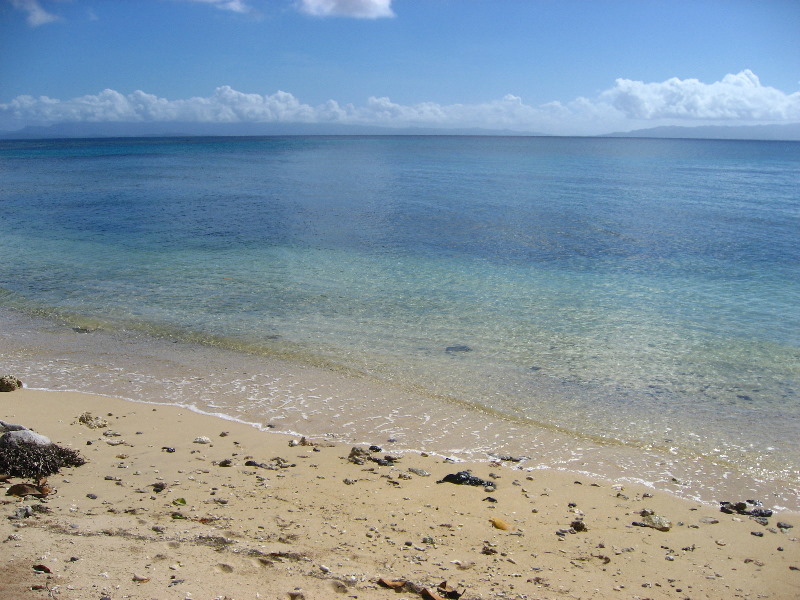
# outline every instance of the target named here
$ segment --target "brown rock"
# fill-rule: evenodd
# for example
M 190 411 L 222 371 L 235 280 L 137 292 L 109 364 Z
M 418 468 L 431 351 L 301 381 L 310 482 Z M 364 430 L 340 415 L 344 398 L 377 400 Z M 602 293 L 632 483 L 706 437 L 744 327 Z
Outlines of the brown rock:
M 0 376 L 0 392 L 9 392 L 14 391 L 23 387 L 22 381 L 15 377 L 10 375 Z

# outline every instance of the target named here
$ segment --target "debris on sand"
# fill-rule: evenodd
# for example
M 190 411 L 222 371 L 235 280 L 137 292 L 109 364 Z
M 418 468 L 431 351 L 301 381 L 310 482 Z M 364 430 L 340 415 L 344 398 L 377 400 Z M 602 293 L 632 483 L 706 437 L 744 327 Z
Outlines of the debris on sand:
M 59 472 L 62 467 L 81 466 L 87 461 L 75 450 L 54 444 L 46 437 L 26 429 L 8 431 L 0 437 L 0 473 L 14 477 L 29 478 L 37 480 L 42 479 Z

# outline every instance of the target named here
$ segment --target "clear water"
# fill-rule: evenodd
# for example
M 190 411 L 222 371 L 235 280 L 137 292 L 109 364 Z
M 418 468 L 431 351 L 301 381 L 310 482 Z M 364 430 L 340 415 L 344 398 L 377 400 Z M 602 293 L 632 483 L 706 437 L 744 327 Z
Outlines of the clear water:
M 85 388 L 131 396 L 123 384 L 107 390 L 99 372 L 125 354 L 133 336 L 149 333 L 152 345 L 137 347 L 141 358 L 168 339 L 169 356 L 203 351 L 204 360 L 253 361 L 248 368 L 268 372 L 278 359 L 369 379 L 372 392 L 339 398 L 327 413 L 304 394 L 304 413 L 357 437 L 368 397 L 394 390 L 391 403 L 368 408 L 389 413 L 414 397 L 415 411 L 440 411 L 440 424 L 463 423 L 449 434 L 463 452 L 500 444 L 510 435 L 520 451 L 543 430 L 566 436 L 563 448 L 575 449 L 581 440 L 617 448 L 663 452 L 672 469 L 688 464 L 708 480 L 719 466 L 730 477 L 771 483 L 782 503 L 796 502 L 800 475 L 800 242 L 800 143 L 739 141 L 456 137 L 291 137 L 0 142 L 0 175 L 5 234 L 0 238 L 0 308 L 63 322 L 109 333 Z M 193 396 L 187 385 L 169 399 L 258 423 L 275 416 L 265 388 L 239 382 L 239 395 Z M 70 354 L 63 334 L 37 339 L 36 351 L 18 341 L 23 331 L 9 321 L 4 362 L 32 373 L 35 356 L 48 357 L 49 370 L 35 373 L 42 387 L 58 387 L 58 359 Z M 475 424 L 489 414 L 517 432 L 488 433 Z M 410 443 L 435 443 L 408 421 L 404 427 Z

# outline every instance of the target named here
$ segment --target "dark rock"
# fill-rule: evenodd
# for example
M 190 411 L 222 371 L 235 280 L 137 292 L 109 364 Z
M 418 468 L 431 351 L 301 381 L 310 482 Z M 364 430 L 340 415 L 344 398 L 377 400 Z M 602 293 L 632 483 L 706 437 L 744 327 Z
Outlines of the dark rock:
M 751 532 L 751 535 L 758 537 L 763 537 L 764 535 L 764 533 L 760 531 L 755 531 Z
M 370 460 L 370 455 L 369 451 L 359 447 L 353 447 L 348 457 L 348 460 L 353 463 L 359 465 L 363 465 L 365 461 Z
M 775 525 L 780 529 L 785 530 L 793 528 L 793 525 L 786 522 L 780 521 Z
M 382 448 L 376 445 L 371 445 L 369 448 L 370 451 L 374 453 L 381 452 L 382 450 Z
M 773 511 L 769 509 L 759 508 L 750 508 L 750 506 L 761 506 L 760 502 L 756 500 L 749 500 L 736 502 L 722 501 L 720 503 L 720 511 L 727 514 L 738 514 L 759 517 L 770 517 L 773 515 Z
M 488 496 L 482 500 L 485 501 L 492 503 L 496 503 L 498 502 L 497 499 L 491 496 Z
M 220 461 L 219 460 L 218 466 L 223 467 L 230 467 L 233 465 L 233 461 L 230 459 L 224 459 Z
M 581 520 L 573 520 L 570 525 L 573 530 L 577 532 L 584 532 L 589 530 L 585 523 Z
M 494 487 L 494 484 L 474 476 L 468 471 L 462 471 L 460 472 L 447 475 L 436 483 L 441 483 L 446 482 L 460 485 L 483 486 L 489 486 Z
M 456 345 L 452 346 L 449 346 L 444 350 L 448 353 L 455 353 L 468 352 L 472 351 L 472 348 L 466 345 Z

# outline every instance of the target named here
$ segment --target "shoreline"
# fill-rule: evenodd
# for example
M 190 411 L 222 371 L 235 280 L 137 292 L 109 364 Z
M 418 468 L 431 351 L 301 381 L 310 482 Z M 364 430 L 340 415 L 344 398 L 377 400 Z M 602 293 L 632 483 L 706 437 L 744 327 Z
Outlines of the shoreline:
M 0 412 L 6 421 L 22 424 L 82 453 L 89 461 L 81 467 L 65 469 L 48 480 L 56 492 L 42 500 L 2 497 L 5 518 L 24 505 L 43 505 L 47 511 L 26 518 L 1 520 L 8 576 L 0 587 L 0 596 L 42 598 L 56 588 L 58 598 L 276 598 L 302 592 L 307 600 L 340 596 L 371 600 L 397 597 L 377 580 L 407 580 L 433 591 L 444 579 L 470 599 L 507 598 L 793 598 L 800 586 L 800 545 L 795 528 L 776 529 L 776 522 L 800 525 L 800 513 L 779 512 L 764 526 L 745 516 L 724 514 L 717 508 L 642 486 L 545 469 L 530 471 L 511 461 L 451 463 L 440 457 L 417 452 L 398 453 L 400 459 L 381 466 L 367 458 L 361 466 L 347 460 L 351 446 L 322 439 L 300 444 L 299 439 L 174 406 L 133 403 L 116 398 L 68 392 L 49 392 L 27 389 L 0 394 Z M 493 489 L 435 482 L 464 469 L 497 487 Z M 673 522 L 669 532 L 640 526 L 642 509 L 649 509 Z M 84 411 L 108 421 L 108 428 L 91 429 L 76 420 Z M 383 447 L 379 457 L 392 453 L 391 443 L 375 439 Z M 587 530 L 571 532 L 576 521 L 584 523 Z M 43 563 L 51 574 L 32 570 Z M 405 590 L 403 598 L 425 597 Z M 509 527 L 500 530 L 489 519 Z M 194 443 L 204 436 L 210 443 Z
M 189 407 L 197 412 L 317 439 L 336 431 L 337 440 L 353 444 L 396 438 L 396 449 L 488 462 L 492 456 L 507 454 L 530 457 L 525 466 L 534 470 L 553 469 L 648 485 L 654 489 L 711 504 L 735 496 L 761 499 L 769 508 L 800 510 L 800 490 L 789 462 L 785 478 L 764 480 L 757 472 L 745 472 L 723 457 L 674 452 L 665 441 L 629 445 L 510 420 L 496 414 L 472 410 L 365 377 L 356 377 L 312 366 L 128 332 L 96 331 L 91 333 L 79 332 L 67 325 L 33 317 L 0 312 L 4 328 L 0 333 L 5 369 L 16 374 L 33 388 L 100 394 L 129 401 Z M 754 458 L 771 451 L 742 448 Z M 782 454 L 773 450 L 770 457 L 773 463 Z

